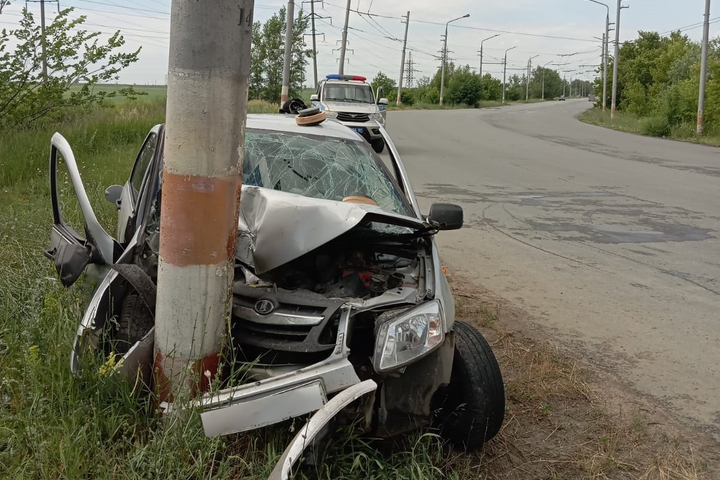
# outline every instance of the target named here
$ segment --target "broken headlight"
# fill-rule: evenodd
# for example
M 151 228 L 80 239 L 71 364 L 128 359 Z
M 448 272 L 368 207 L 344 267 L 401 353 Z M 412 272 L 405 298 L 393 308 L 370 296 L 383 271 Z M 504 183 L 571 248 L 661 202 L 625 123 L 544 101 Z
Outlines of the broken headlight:
M 369 115 L 369 118 L 374 121 L 381 122 L 379 123 L 384 123 L 384 119 L 381 113 L 373 113 Z
M 404 366 L 424 356 L 429 353 L 441 344 L 444 338 L 444 321 L 442 309 L 438 301 L 432 301 L 410 310 L 380 325 L 376 338 L 376 344 L 374 356 L 374 367 L 377 372 L 383 372 Z

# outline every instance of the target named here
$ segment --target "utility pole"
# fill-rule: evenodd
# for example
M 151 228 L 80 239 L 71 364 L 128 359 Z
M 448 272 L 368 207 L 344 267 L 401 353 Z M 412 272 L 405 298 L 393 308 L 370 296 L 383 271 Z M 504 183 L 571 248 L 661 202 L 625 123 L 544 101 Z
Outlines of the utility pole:
M 41 42 L 42 60 L 43 78 L 46 82 L 47 78 L 47 60 L 46 45 L 46 41 L 45 28 L 46 30 L 45 21 L 45 0 L 40 0 L 41 16 Z
M 281 94 L 281 105 L 287 102 L 289 94 L 290 75 L 292 54 L 293 34 L 294 12 L 294 0 L 288 0 L 288 5 L 286 15 L 285 49 L 284 54 L 283 79 Z
M 622 0 L 617 0 L 617 8 L 615 28 L 615 44 L 614 57 L 613 80 L 612 90 L 611 109 L 611 119 L 614 119 L 616 111 L 617 92 L 617 88 L 619 64 L 619 43 L 620 25 L 621 9 L 630 7 L 622 7 Z
M 499 36 L 501 34 L 496 34 L 494 35 L 489 37 L 482 40 L 481 43 L 481 48 L 479 52 L 480 59 L 479 72 L 480 83 L 481 95 L 482 97 L 482 90 L 483 68 L 483 46 L 484 42 L 491 39 Z
M 441 83 L 439 102 L 439 105 L 442 106 L 444 97 L 444 88 L 445 74 L 447 59 L 447 48 L 448 32 L 448 28 L 449 24 L 458 20 L 469 17 L 469 14 L 464 14 L 466 15 L 454 19 L 447 22 L 445 30 L 444 41 L 442 64 Z
M 545 97 L 544 92 L 545 94 L 545 74 L 547 69 L 546 67 L 551 64 L 552 64 L 552 61 L 551 61 L 543 65 L 542 76 L 542 89 L 541 98 L 544 102 Z
M 413 75 L 416 71 L 414 67 L 414 63 L 412 57 L 412 50 L 408 54 L 408 58 L 406 67 L 407 69 L 405 77 L 406 88 L 412 88 L 414 83 Z
M 312 41 L 313 53 L 313 66 L 314 80 L 313 89 L 317 88 L 318 82 L 317 56 L 316 38 L 315 15 L 314 8 L 314 4 L 316 0 L 310 0 L 311 16 Z
M 704 125 L 704 110 L 707 73 L 708 44 L 709 38 L 710 0 L 706 0 L 703 33 L 702 53 L 701 66 L 700 81 L 699 102 L 697 120 L 697 134 L 702 136 Z
M 346 52 L 347 37 L 349 22 L 349 17 L 351 4 L 351 0 L 348 0 L 347 3 L 346 10 L 344 27 L 342 33 L 342 41 L 341 49 L 339 64 L 339 74 L 342 75 L 344 74 L 345 57 Z
M 405 18 L 405 22 L 406 26 L 403 45 L 401 61 L 400 75 L 398 85 L 396 103 L 399 106 L 401 103 L 401 96 L 403 79 L 403 75 L 405 68 L 405 57 L 409 24 L 410 11 L 408 10 Z
M 526 88 L 526 102 L 530 101 L 529 100 L 529 79 L 530 81 L 532 59 L 536 58 L 539 55 L 535 55 L 535 56 L 529 58 L 527 67 Z
M 171 21 L 162 198 L 157 295 L 156 306 L 154 380 L 160 401 L 168 401 L 207 390 L 217 374 L 225 324 L 231 312 L 235 245 L 237 233 L 249 78 L 254 0 L 217 0 L 210 2 L 191 0 L 172 0 L 170 17 Z
M 506 94 L 506 79 L 507 59 L 507 52 L 517 47 L 515 46 L 506 50 L 504 55 L 503 66 L 503 80 L 502 103 L 505 104 Z

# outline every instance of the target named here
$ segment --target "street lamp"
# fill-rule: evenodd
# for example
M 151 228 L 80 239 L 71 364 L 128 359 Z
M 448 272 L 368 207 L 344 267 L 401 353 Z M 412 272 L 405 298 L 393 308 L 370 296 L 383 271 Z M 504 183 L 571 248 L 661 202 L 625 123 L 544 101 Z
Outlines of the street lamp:
M 544 102 L 545 96 L 544 98 L 545 86 L 545 71 L 547 66 L 553 64 L 553 61 L 551 61 L 543 65 L 542 78 L 542 93 L 541 97 Z
M 603 95 L 602 108 L 604 112 L 606 110 L 607 96 L 607 80 L 609 48 L 608 49 L 609 40 L 610 24 L 609 17 L 610 13 L 610 9 L 608 5 L 597 0 L 587 0 L 593 3 L 604 6 L 607 10 L 606 19 L 606 26 L 604 38 L 603 53 Z
M 448 28 L 449 24 L 456 21 L 464 18 L 468 18 L 471 14 L 465 14 L 465 15 L 454 19 L 447 22 L 446 25 L 445 32 L 442 64 L 441 83 L 439 105 L 443 106 L 444 86 L 444 82 L 445 72 L 447 57 L 447 46 Z
M 526 79 L 526 102 L 529 101 L 529 80 L 531 72 L 531 65 L 532 59 L 533 59 L 539 56 L 540 55 L 537 55 L 530 57 L 528 61 L 528 65 L 527 70 L 528 68 Z
M 507 53 L 511 50 L 512 50 L 518 47 L 514 46 L 512 47 L 505 50 L 505 51 L 503 63 L 503 82 L 502 101 L 503 105 L 505 103 L 506 91 L 506 77 L 507 57 Z
M 496 34 L 494 35 L 489 37 L 482 40 L 481 43 L 481 48 L 479 52 L 480 56 L 480 64 L 479 73 L 480 81 L 481 95 L 482 93 L 482 82 L 483 72 L 482 74 L 483 68 L 483 46 L 484 42 L 491 39 L 499 36 L 501 34 Z

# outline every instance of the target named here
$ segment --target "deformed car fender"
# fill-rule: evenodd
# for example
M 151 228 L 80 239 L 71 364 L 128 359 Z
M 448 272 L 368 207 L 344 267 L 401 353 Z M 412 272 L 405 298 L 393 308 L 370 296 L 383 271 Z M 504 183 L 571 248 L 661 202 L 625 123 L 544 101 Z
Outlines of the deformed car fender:
M 325 404 L 323 408 L 317 411 L 301 429 L 288 446 L 267 480 L 286 480 L 290 478 L 292 468 L 301 456 L 306 447 L 312 444 L 313 440 L 334 417 L 347 406 L 361 397 L 376 390 L 378 385 L 372 380 L 366 380 L 342 391 Z

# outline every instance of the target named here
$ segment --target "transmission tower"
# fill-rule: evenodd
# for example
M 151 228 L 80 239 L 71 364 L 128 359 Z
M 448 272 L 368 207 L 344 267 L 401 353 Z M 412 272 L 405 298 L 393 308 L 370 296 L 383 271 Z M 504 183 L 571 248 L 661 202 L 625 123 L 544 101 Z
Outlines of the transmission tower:
M 410 50 L 408 53 L 408 58 L 406 62 L 405 69 L 405 88 L 413 88 L 414 84 L 414 73 L 419 72 L 419 70 L 415 69 L 415 64 L 412 58 L 412 53 Z

